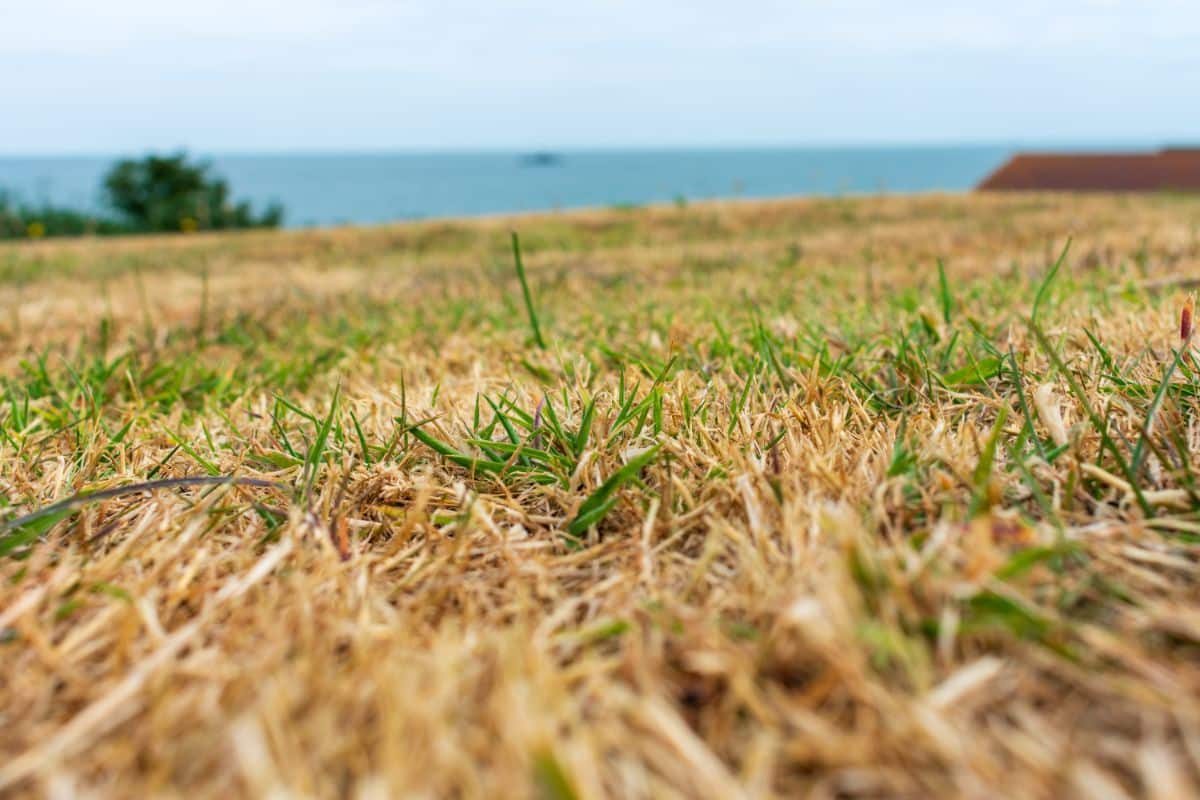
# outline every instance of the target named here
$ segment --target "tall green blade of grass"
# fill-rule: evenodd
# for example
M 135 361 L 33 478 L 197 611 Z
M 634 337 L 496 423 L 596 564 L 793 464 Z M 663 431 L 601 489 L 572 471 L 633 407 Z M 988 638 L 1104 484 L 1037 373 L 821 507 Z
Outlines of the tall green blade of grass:
M 340 386 L 336 386 L 331 401 L 329 413 L 321 423 L 315 440 L 309 449 L 305 462 L 303 472 L 303 497 L 308 499 L 327 446 L 329 437 L 337 411 L 339 400 Z
M 1148 409 L 1137 442 L 1133 451 L 1131 469 L 1135 475 L 1139 473 L 1145 452 L 1145 447 L 1150 437 L 1155 418 L 1160 409 L 1174 374 L 1178 369 L 1187 350 L 1188 342 L 1185 346 L 1177 349 L 1173 361 L 1165 372 Z
M 591 398 L 587 403 L 582 414 L 580 425 L 572 443 L 575 457 L 578 458 L 582 455 L 587 445 L 595 415 L 596 403 L 595 398 Z
M 1039 310 L 1042 303 L 1052 283 L 1065 260 L 1071 245 L 1072 241 L 1069 237 L 1062 251 L 1040 286 L 1036 294 L 1031 313 L 1031 318 L 1032 322 L 1036 323 Z
M 1024 429 L 1028 438 L 1032 440 L 1039 456 L 1049 463 L 1049 458 L 1045 447 L 1037 434 L 1031 410 L 1023 388 L 1023 377 L 1014 352 L 1011 348 L 1007 355 L 1011 379 L 1017 395 L 1019 405 L 1024 418 Z
M 939 281 L 939 288 L 943 320 L 947 325 L 950 324 L 953 307 L 953 299 L 950 291 L 943 261 L 939 258 L 937 261 Z
M 363 431 L 360 423 L 353 409 L 350 409 L 351 418 L 358 441 L 363 462 L 370 467 L 372 461 L 370 451 Z
M 524 300 L 529 318 L 535 343 L 541 349 L 546 349 L 546 345 L 541 332 L 538 317 L 533 302 L 532 294 L 529 287 L 522 258 L 519 237 L 516 231 L 511 231 L 511 239 L 516 271 L 522 288 Z

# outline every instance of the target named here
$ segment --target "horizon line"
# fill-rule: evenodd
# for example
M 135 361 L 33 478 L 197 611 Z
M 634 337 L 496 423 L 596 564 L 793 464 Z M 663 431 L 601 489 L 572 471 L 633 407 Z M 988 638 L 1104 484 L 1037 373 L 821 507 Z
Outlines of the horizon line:
M 761 143 L 726 142 L 707 144 L 690 143 L 684 144 L 555 145 L 437 146 L 379 146 L 248 148 L 208 148 L 180 145 L 165 147 L 152 146 L 119 150 L 40 150 L 34 151 L 0 150 L 0 159 L 119 158 L 135 155 L 186 153 L 203 157 L 375 156 L 392 155 L 432 156 L 451 155 L 516 155 L 533 153 L 570 154 L 717 152 L 737 152 L 805 150 L 817 151 L 957 149 L 984 149 L 1073 148 L 1130 147 L 1141 149 L 1192 146 L 1195 139 L 1168 136 L 1164 137 L 1072 138 L 1060 137 L 1003 139 L 861 140 Z

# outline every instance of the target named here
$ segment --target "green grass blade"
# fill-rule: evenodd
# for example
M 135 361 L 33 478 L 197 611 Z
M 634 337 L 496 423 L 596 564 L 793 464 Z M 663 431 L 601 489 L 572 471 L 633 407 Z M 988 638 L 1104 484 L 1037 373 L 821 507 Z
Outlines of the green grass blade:
M 461 452 L 449 445 L 435 438 L 417 426 L 413 426 L 408 431 L 421 442 L 451 462 L 469 469 L 476 469 L 492 473 L 500 473 L 506 466 L 504 462 L 477 458 Z
M 654 461 L 661 449 L 661 445 L 655 445 L 631 460 L 613 474 L 581 504 L 575 518 L 568 527 L 568 533 L 577 536 L 587 531 L 587 529 L 601 520 L 611 508 L 615 502 L 614 494 L 621 486 L 635 478 L 644 468 Z
M 533 763 L 533 783 L 536 790 L 533 796 L 538 800 L 578 800 L 579 795 L 575 790 L 569 777 L 553 753 L 547 750 L 539 753 L 535 756 Z
M 948 387 L 965 386 L 983 384 L 1000 373 L 1003 365 L 1002 358 L 988 357 L 947 374 L 943 376 L 943 382 Z
M 1138 440 L 1134 448 L 1131 462 L 1131 470 L 1135 475 L 1139 474 L 1145 451 L 1145 447 L 1150 437 L 1154 421 L 1160 409 L 1174 374 L 1178 369 L 1187 350 L 1187 346 L 1176 349 L 1173 361 L 1165 372 L 1155 392 L 1140 431 Z
M 194 448 L 185 440 L 173 431 L 167 430 L 166 433 L 175 443 L 182 450 L 205 469 L 211 476 L 218 476 L 222 474 L 220 469 L 216 464 L 200 455 L 198 451 Z
M 339 385 L 334 391 L 331 401 L 329 412 L 321 424 L 315 440 L 310 448 L 305 461 L 303 489 L 302 496 L 308 499 L 327 446 L 329 437 L 338 408 L 340 389 Z
M 538 317 L 534 305 L 531 291 L 527 279 L 520 248 L 519 237 L 516 231 L 511 231 L 511 239 L 516 271 L 522 288 L 524 300 L 535 342 L 540 349 L 546 349 L 546 345 L 541 332 Z
M 1041 284 L 1036 294 L 1031 313 L 1031 320 L 1036 323 L 1039 310 L 1042 303 L 1052 283 L 1065 260 L 1070 248 L 1072 241 L 1069 237 L 1066 243 L 1058 258 Z
M 942 311 L 943 321 L 948 325 L 951 321 L 953 306 L 953 300 L 948 283 L 943 261 L 939 258 L 937 261 L 939 282 L 939 291 Z
M 33 519 L 26 523 L 0 535 L 0 557 L 4 557 L 32 543 L 46 533 L 59 522 L 74 512 L 74 508 L 63 508 L 50 514 Z

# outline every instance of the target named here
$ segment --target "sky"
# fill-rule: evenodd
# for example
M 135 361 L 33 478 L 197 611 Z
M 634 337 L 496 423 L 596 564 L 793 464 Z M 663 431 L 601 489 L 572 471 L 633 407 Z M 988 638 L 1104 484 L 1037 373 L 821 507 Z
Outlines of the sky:
M 0 0 L 0 154 L 119 153 L 182 147 L 207 152 L 584 148 L 1061 142 L 1200 142 L 1200 3 L 1195 0 L 735 0 L 514 0 L 510 2 L 450 0 L 206 0 L 196 3 L 155 0 Z

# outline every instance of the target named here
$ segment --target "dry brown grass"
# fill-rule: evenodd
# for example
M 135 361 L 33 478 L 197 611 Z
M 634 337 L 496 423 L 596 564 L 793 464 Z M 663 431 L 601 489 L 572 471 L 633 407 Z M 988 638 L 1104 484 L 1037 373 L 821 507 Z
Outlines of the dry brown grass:
M 734 797 L 811 796 L 1189 797 L 1200 791 L 1200 521 L 1194 489 L 1199 379 L 1186 358 L 1173 368 L 1183 290 L 1200 268 L 1200 200 L 1179 198 L 932 197 L 713 205 L 281 234 L 25 245 L 0 249 L 0 363 L 3 373 L 0 491 L 22 514 L 82 491 L 208 473 L 268 479 L 278 488 L 223 485 L 130 494 L 85 504 L 0 561 L 0 793 L 116 796 Z M 566 533 L 584 501 L 630 458 L 659 445 L 651 465 L 615 490 L 616 505 L 576 543 Z M 505 239 L 519 228 L 549 350 L 533 347 Z M 538 429 L 517 431 L 522 451 L 490 458 L 471 437 L 507 440 L 482 394 Z M 1038 309 L 1043 345 L 1026 322 L 1048 269 L 1069 234 L 1073 247 Z M 577 453 L 549 428 L 551 411 L 569 435 L 592 401 L 595 421 Z M 412 425 L 467 458 L 440 456 L 412 432 Z M 936 258 L 945 261 L 950 305 L 939 294 Z M 1143 450 L 1134 483 L 1119 467 Z

